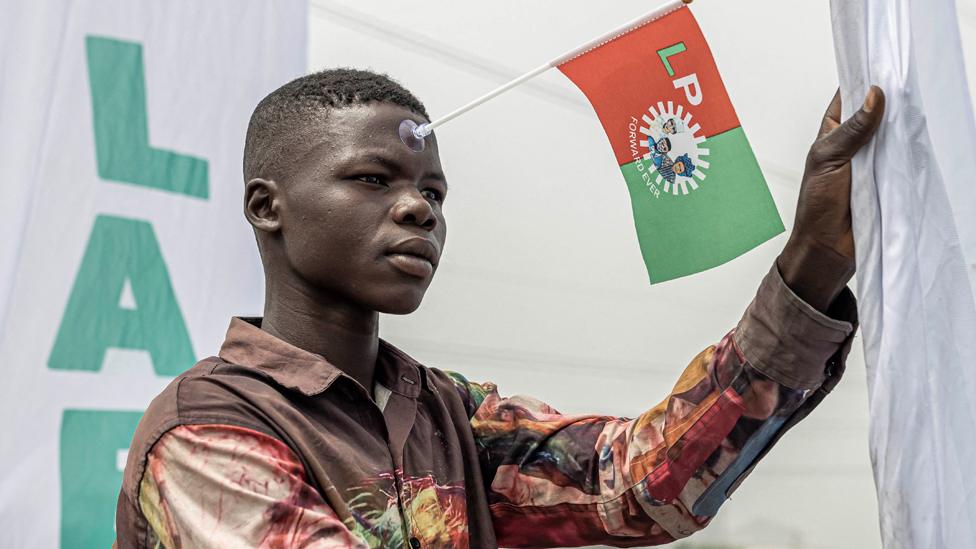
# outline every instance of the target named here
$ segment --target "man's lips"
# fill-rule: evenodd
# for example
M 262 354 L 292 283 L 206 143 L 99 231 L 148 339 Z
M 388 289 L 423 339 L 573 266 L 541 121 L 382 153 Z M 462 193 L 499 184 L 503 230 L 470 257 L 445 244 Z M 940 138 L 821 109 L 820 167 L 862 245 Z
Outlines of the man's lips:
M 427 239 L 416 237 L 402 241 L 388 249 L 385 255 L 390 258 L 392 264 L 406 274 L 422 278 L 431 277 L 439 259 L 439 252 L 437 247 Z

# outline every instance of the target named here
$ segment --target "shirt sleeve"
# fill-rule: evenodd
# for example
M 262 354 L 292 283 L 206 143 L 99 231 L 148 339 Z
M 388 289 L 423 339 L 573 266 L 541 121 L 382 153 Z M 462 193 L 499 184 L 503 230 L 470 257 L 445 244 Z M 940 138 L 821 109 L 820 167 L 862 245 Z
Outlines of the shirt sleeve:
M 695 357 L 680 376 L 671 393 L 660 403 L 635 419 L 590 415 L 563 415 L 544 403 L 526 396 L 501 397 L 493 383 L 473 384 L 457 374 L 450 374 L 467 406 L 488 492 L 494 527 L 501 547 L 573 546 L 602 544 L 625 546 L 669 543 L 705 527 L 718 508 L 777 439 L 821 400 L 840 376 L 856 323 L 853 296 L 846 292 L 831 309 L 832 318 L 816 311 L 788 289 L 774 266 L 737 328 Z
M 365 543 L 349 531 L 315 489 L 306 483 L 303 464 L 283 442 L 259 432 L 232 425 L 181 425 L 164 434 L 149 453 L 146 471 L 140 484 L 139 503 L 150 528 L 150 546 L 173 549 L 183 547 L 233 547 L 342 549 L 367 547 Z

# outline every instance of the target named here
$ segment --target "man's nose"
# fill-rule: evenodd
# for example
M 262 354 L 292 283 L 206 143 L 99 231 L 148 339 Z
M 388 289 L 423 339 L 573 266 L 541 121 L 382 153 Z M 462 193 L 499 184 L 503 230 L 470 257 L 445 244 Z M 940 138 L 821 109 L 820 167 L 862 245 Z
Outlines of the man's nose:
M 399 224 L 412 224 L 423 228 L 429 231 L 434 229 L 437 225 L 438 221 L 431 205 L 418 189 L 413 188 L 404 190 L 398 197 L 397 201 L 393 209 L 393 216 L 395 221 Z

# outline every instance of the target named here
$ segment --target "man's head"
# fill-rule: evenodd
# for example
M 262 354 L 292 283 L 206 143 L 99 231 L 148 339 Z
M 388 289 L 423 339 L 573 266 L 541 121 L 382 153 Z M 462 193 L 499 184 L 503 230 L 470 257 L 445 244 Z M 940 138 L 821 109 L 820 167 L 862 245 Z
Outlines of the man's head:
M 672 168 L 675 174 L 687 177 L 691 177 L 695 167 L 692 160 L 688 154 L 683 154 L 675 160 Z
M 671 148 L 671 142 L 667 137 L 663 137 L 655 143 L 654 147 L 656 151 L 660 154 L 664 154 L 670 152 Z
M 663 132 L 667 134 L 672 134 L 672 135 L 676 134 L 676 124 L 675 119 L 669 118 L 663 125 Z
M 428 121 L 424 106 L 408 91 L 385 75 L 350 69 L 334 69 L 299 78 L 274 91 L 258 104 L 249 123 L 244 155 L 245 215 L 255 230 L 269 286 L 269 300 L 277 285 L 301 286 L 300 292 L 311 292 L 327 301 L 388 313 L 406 313 L 417 309 L 436 269 L 446 236 L 446 225 L 441 207 L 447 189 L 433 135 L 424 151 L 414 153 L 400 141 L 397 130 L 401 120 Z

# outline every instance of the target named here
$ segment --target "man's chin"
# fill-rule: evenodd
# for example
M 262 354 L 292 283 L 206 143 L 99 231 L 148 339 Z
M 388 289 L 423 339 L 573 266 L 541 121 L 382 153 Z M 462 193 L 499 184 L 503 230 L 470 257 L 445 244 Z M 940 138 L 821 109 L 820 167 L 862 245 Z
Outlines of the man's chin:
M 419 308 L 426 292 L 426 288 L 416 288 L 414 289 L 405 289 L 389 293 L 382 298 L 377 305 L 376 310 L 381 313 L 387 314 L 400 315 L 410 314 Z
M 418 309 L 422 300 L 408 301 L 387 304 L 382 308 L 377 311 L 381 313 L 395 315 L 404 315 L 412 313 Z

